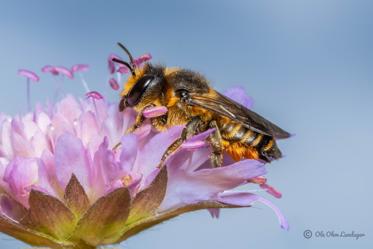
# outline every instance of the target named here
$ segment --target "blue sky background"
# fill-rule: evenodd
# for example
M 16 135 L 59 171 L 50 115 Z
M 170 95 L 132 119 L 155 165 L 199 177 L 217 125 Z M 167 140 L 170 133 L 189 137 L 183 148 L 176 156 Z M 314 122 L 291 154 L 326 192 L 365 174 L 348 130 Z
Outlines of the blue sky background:
M 373 173 L 372 153 L 373 99 L 373 2 L 368 0 L 320 0 L 184 1 L 40 1 L 1 1 L 0 14 L 0 103 L 2 112 L 16 114 L 25 110 L 24 80 L 16 75 L 18 68 L 26 68 L 40 72 L 40 68 L 46 64 L 54 64 L 70 66 L 76 63 L 89 63 L 92 69 L 85 75 L 91 88 L 98 90 L 114 101 L 118 98 L 107 85 L 106 57 L 111 52 L 122 52 L 114 45 L 121 40 L 137 55 L 151 51 L 154 60 L 172 66 L 181 66 L 200 71 L 208 77 L 216 88 L 222 91 L 231 86 L 242 85 L 255 100 L 255 110 L 296 135 L 291 140 L 279 142 L 286 158 L 269 166 L 269 181 L 283 192 L 282 200 L 273 200 L 287 216 L 291 227 L 289 233 L 281 230 L 273 213 L 268 208 L 258 205 L 254 209 L 224 210 L 219 220 L 212 220 L 206 211 L 184 215 L 132 238 L 118 247 L 130 249 L 145 248 L 239 248 L 373 248 L 373 209 L 371 177 Z M 302 232 L 307 229 L 314 231 L 339 231 L 366 233 L 365 237 L 358 240 L 347 238 L 317 238 L 305 239 Z M 33 101 L 43 102 L 53 96 L 53 78 L 42 74 L 42 81 L 32 88 Z M 27 248 L 27 246 L 4 235 L 0 235 L 0 248 Z M 66 81 L 64 91 L 82 95 L 83 90 L 78 81 Z

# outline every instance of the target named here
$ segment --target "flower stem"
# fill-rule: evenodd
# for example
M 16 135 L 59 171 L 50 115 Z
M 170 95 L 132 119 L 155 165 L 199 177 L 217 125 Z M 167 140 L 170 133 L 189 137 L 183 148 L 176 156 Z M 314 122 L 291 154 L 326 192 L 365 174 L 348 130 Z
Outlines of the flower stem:
M 55 91 L 53 99 L 54 100 L 52 101 L 56 103 L 58 99 L 61 94 L 61 86 L 63 81 L 63 77 L 62 75 L 60 79 L 59 80 L 57 76 L 55 78 Z

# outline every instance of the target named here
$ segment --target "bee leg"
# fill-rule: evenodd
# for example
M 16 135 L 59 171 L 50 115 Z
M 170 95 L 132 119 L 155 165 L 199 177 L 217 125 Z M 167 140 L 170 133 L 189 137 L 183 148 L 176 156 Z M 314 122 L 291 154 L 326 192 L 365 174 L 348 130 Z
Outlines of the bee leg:
M 128 134 L 133 132 L 142 125 L 145 120 L 145 119 L 142 113 L 144 109 L 150 107 L 155 106 L 153 105 L 148 105 L 150 106 L 146 106 L 141 112 L 140 111 L 136 117 L 135 122 L 133 125 L 126 130 L 125 134 Z M 118 149 L 121 145 L 121 143 L 119 142 L 113 147 L 113 151 L 114 150 Z
M 145 120 L 145 117 L 144 119 L 143 115 L 141 111 L 136 117 L 135 122 L 132 126 L 127 129 L 126 133 L 131 133 L 133 132 L 142 125 Z
M 141 110 L 136 117 L 135 122 L 131 127 L 127 129 L 126 133 L 131 133 L 133 132 L 142 125 L 145 120 L 144 116 L 143 115 L 143 111 L 148 108 L 156 106 L 153 104 L 149 104 L 151 105 L 148 105 Z
M 158 168 L 162 168 L 164 165 L 164 163 L 168 157 L 178 149 L 182 144 L 185 141 L 196 134 L 201 130 L 202 121 L 200 117 L 196 116 L 198 117 L 193 117 L 191 121 L 188 122 L 186 126 L 183 130 L 181 136 L 170 145 L 164 153 L 158 166 Z
M 210 156 L 210 160 L 213 167 L 219 167 L 222 165 L 223 161 L 223 154 L 222 137 L 219 129 L 215 120 L 214 120 L 209 123 L 210 128 L 214 128 L 216 130 L 209 136 L 208 141 L 212 150 L 212 152 Z
M 157 131 L 162 132 L 166 130 L 167 130 L 167 115 L 164 115 L 159 117 L 153 118 L 151 119 L 151 123 L 152 125 Z

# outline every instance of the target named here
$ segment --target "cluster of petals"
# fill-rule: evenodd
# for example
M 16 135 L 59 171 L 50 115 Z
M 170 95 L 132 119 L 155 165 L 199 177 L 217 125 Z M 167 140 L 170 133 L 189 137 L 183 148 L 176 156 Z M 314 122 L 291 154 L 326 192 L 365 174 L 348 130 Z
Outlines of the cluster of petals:
M 69 95 L 54 105 L 39 107 L 33 112 L 25 115 L 12 117 L 0 114 L 0 231 L 35 246 L 46 246 L 54 248 L 94 248 L 101 245 L 118 243 L 147 228 L 183 213 L 201 209 L 210 209 L 212 214 L 216 214 L 218 208 L 247 207 L 256 202 L 261 202 L 271 207 L 276 213 L 283 228 L 287 229 L 288 225 L 280 211 L 270 202 L 262 197 L 250 192 L 239 192 L 231 191 L 236 187 L 249 184 L 250 180 L 263 176 L 266 172 L 264 163 L 254 160 L 230 161 L 228 157 L 223 166 L 218 168 L 212 168 L 209 161 L 210 149 L 203 143 L 212 130 L 207 131 L 192 138 L 167 160 L 165 167 L 161 170 L 156 167 L 164 151 L 181 134 L 183 127 L 177 126 L 160 133 L 154 131 L 148 122 L 131 134 L 124 134 L 135 119 L 135 113 L 129 109 L 122 113 L 118 112 L 117 104 L 110 104 L 101 98 L 94 100 L 79 100 Z M 163 106 L 154 110 L 148 110 L 147 116 L 151 117 L 168 111 Z

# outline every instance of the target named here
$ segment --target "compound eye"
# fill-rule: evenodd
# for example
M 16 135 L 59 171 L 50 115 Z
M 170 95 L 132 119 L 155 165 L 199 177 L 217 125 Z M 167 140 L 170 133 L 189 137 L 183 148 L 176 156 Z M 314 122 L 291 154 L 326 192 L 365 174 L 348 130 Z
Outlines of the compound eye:
M 180 89 L 176 91 L 177 96 L 178 96 L 182 99 L 180 100 L 184 100 L 184 101 L 188 99 L 189 97 L 189 91 L 185 89 Z
M 127 96 L 126 100 L 128 106 L 132 107 L 136 105 L 140 102 L 141 98 L 145 92 L 148 87 L 155 78 L 154 76 L 142 76 L 144 77 L 140 78 L 131 90 Z

